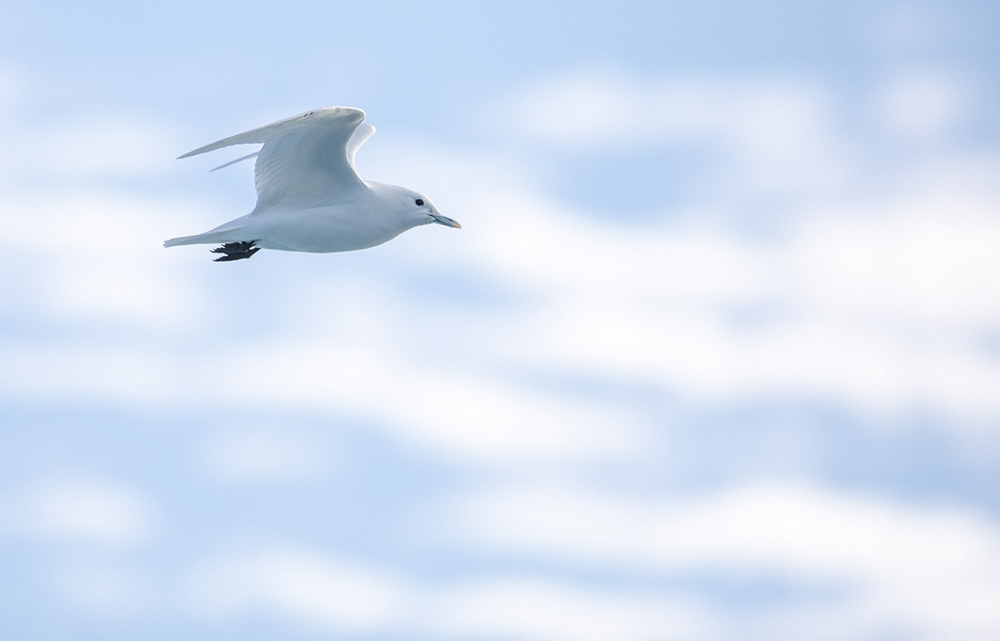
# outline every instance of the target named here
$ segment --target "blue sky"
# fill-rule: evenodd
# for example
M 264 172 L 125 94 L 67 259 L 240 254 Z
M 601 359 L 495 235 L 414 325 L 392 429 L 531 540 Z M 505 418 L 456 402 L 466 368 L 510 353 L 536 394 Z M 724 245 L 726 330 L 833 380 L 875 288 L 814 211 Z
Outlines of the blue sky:
M 290 3 L 58 4 L 0 3 L 0 600 L 0 624 L 14 638 L 645 640 L 678 639 L 994 639 L 1000 632 L 1000 252 L 996 23 L 1000 9 L 988 2 L 717 2 L 657 3 Z M 367 251 L 319 256 L 262 251 L 250 261 L 214 265 L 204 246 L 162 250 L 162 239 L 199 232 L 251 210 L 254 198 L 249 164 L 206 173 L 242 150 L 177 162 L 173 158 L 202 144 L 317 106 L 361 106 L 379 131 L 357 155 L 362 176 L 419 189 L 465 229 L 421 228 Z

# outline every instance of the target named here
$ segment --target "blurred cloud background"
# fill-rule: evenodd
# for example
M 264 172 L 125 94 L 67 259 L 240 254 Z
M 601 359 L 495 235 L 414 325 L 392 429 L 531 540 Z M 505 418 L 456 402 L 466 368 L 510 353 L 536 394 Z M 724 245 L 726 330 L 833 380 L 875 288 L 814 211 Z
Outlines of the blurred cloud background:
M 1000 639 L 1000 233 L 999 4 L 984 1 L 438 2 L 0 3 L 0 626 L 11 639 L 504 639 L 534 641 Z M 420 228 L 372 251 L 327 255 L 263 252 L 250 261 L 215 265 L 205 247 L 162 250 L 162 239 L 202 231 L 251 210 L 251 163 L 208 175 L 207 170 L 248 150 L 175 163 L 174 157 L 208 142 L 321 105 L 361 106 L 379 131 L 358 156 L 362 176 L 420 189 L 465 229 Z

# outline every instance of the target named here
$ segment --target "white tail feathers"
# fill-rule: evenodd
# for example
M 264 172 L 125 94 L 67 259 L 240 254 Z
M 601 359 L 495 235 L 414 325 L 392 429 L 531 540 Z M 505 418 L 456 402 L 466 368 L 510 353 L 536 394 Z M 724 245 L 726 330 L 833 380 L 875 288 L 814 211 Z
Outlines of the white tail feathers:
M 244 230 L 250 219 L 250 213 L 241 217 L 228 222 L 202 234 L 173 238 L 164 242 L 164 247 L 169 247 L 181 245 L 202 244 L 209 244 L 223 242 L 237 242 L 255 240 L 254 238 L 245 238 Z
M 242 237 L 238 230 L 229 230 L 231 231 L 209 232 L 197 235 L 179 237 L 167 240 L 162 244 L 167 248 L 181 245 L 204 244 L 210 244 L 230 242 L 240 242 L 248 239 Z

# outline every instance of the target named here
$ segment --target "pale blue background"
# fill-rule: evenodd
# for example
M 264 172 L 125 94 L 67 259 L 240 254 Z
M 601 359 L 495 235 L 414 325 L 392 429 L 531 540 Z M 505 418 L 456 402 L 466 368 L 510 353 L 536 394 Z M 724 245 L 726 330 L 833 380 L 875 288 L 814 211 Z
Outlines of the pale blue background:
M 786 2 L 0 3 L 0 630 L 10 639 L 996 639 L 1000 634 L 1000 234 L 997 2 Z M 362 175 L 423 190 L 465 229 L 421 228 L 370 252 L 318 256 L 261 252 L 251 261 L 214 265 L 205 247 L 162 250 L 162 239 L 199 232 L 247 212 L 253 204 L 250 165 L 205 173 L 240 152 L 175 163 L 175 156 L 224 136 L 326 104 L 363 107 L 379 131 L 357 156 Z

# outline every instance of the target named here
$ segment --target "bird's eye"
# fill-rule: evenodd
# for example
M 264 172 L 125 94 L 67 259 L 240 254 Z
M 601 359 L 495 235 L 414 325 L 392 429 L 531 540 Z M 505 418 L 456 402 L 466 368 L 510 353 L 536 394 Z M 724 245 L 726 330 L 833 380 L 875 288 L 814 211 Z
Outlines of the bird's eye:
M 423 200 L 418 198 L 418 199 L 415 200 L 415 204 L 418 206 L 422 206 L 424 205 L 424 201 Z

